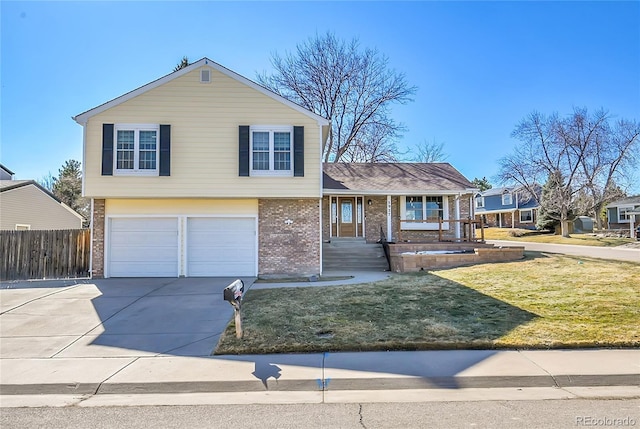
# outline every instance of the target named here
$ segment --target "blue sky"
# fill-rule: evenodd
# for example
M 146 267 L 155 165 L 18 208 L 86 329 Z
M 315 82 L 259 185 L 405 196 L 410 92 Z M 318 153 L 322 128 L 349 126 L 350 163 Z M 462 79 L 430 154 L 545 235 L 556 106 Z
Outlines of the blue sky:
M 443 142 L 448 161 L 469 178 L 496 175 L 500 158 L 511 152 L 517 142 L 509 136 L 515 125 L 531 111 L 569 113 L 574 107 L 607 108 L 615 117 L 640 120 L 640 2 L 321 2 L 19 2 L 1 1 L 1 123 L 0 162 L 15 172 L 17 179 L 39 179 L 51 172 L 55 175 L 66 159 L 82 159 L 82 129 L 71 117 L 169 73 L 185 54 L 192 62 L 205 56 L 255 81 L 257 72 L 271 71 L 270 56 L 276 52 L 282 54 L 316 33 L 332 32 L 342 39 L 358 38 L 363 47 L 373 47 L 389 57 L 390 67 L 405 74 L 408 82 L 419 87 L 414 102 L 393 108 L 393 117 L 408 128 L 398 146 L 405 149 L 423 141 Z

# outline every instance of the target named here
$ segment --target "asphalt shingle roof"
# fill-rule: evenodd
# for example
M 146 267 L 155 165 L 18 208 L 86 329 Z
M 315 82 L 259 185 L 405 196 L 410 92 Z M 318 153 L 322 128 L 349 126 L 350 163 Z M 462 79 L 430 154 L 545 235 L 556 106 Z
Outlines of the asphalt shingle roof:
M 464 176 L 448 163 L 324 163 L 323 168 L 323 188 L 327 190 L 362 192 L 396 192 L 451 191 L 464 191 L 474 187 Z

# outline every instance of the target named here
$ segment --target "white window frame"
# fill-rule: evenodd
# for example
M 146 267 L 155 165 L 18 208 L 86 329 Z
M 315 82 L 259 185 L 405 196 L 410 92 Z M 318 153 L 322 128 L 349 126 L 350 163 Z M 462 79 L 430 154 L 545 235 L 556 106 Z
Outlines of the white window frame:
M 635 206 L 632 205 L 628 206 L 620 206 L 617 208 L 618 216 L 618 223 L 630 223 L 630 215 L 626 214 L 626 212 L 632 212 L 634 211 L 634 207 Z M 624 208 L 624 212 L 623 214 L 623 210 Z
M 159 157 L 160 153 L 160 128 L 159 124 L 115 124 L 114 128 L 113 151 L 113 172 L 114 176 L 159 176 L 159 167 L 160 161 Z M 156 131 L 156 162 L 155 169 L 139 169 L 139 157 L 140 155 L 139 140 L 140 131 Z M 117 139 L 118 135 L 118 131 L 134 131 L 134 169 L 118 169 L 117 166 L 118 143 Z
M 533 210 L 531 209 L 524 209 L 526 210 L 521 210 L 519 211 L 520 217 L 520 223 L 533 223 Z M 530 213 L 530 219 L 528 220 L 523 220 L 523 213 Z
M 484 198 L 483 196 L 478 196 L 480 197 L 476 197 L 476 208 L 484 208 L 485 206 L 484 202 L 485 204 Z
M 505 206 L 509 206 L 513 204 L 513 201 L 512 194 L 508 192 L 506 192 L 502 194 L 502 205 Z M 506 198 L 508 198 L 508 203 L 506 199 Z
M 402 196 L 400 200 L 400 212 L 401 219 L 400 226 L 402 230 L 439 230 L 440 226 L 439 222 L 403 222 L 406 218 L 406 196 Z M 426 218 L 426 197 L 438 197 L 442 198 L 443 204 L 442 211 L 443 209 L 443 223 L 442 225 L 443 229 L 449 229 L 449 223 L 447 222 L 449 218 L 449 210 L 448 201 L 449 199 L 447 195 L 407 195 L 411 197 L 418 196 L 422 197 L 423 220 Z
M 15 224 L 15 229 L 16 231 L 20 231 L 31 230 L 31 225 L 29 224 Z
M 249 138 L 249 156 L 250 176 L 276 176 L 293 177 L 294 169 L 294 134 L 293 126 L 284 126 L 256 125 L 250 127 Z M 269 170 L 253 170 L 253 136 L 254 132 L 269 132 Z M 274 170 L 274 133 L 280 133 L 282 132 L 288 132 L 290 135 L 290 168 L 287 170 Z

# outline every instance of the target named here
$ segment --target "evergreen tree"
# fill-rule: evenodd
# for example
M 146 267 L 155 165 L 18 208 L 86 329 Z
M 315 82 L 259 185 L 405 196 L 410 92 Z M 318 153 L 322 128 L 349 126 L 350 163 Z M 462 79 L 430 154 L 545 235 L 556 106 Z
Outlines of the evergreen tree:
M 180 70 L 188 66 L 189 66 L 189 61 L 187 56 L 184 56 L 181 61 L 181 62 L 177 64 L 173 71 L 175 72 Z
M 59 170 L 59 174 L 57 178 L 53 178 L 52 193 L 59 199 L 71 208 L 79 213 L 87 220 L 89 219 L 89 200 L 82 197 L 82 172 L 80 162 L 75 160 L 67 160 Z
M 573 207 L 566 205 L 567 199 L 565 193 L 564 181 L 561 173 L 557 172 L 554 174 L 550 174 L 548 179 L 542 189 L 540 200 L 540 209 L 538 213 L 538 218 L 536 224 L 536 228 L 542 230 L 550 230 L 555 231 L 556 227 L 559 226 L 563 217 L 570 220 L 574 218 Z M 567 213 L 563 216 L 563 212 Z
M 487 190 L 492 188 L 492 185 L 491 185 L 486 177 L 481 178 L 483 179 L 475 178 L 471 181 L 471 182 L 475 187 L 480 189 L 480 192 L 483 192 Z

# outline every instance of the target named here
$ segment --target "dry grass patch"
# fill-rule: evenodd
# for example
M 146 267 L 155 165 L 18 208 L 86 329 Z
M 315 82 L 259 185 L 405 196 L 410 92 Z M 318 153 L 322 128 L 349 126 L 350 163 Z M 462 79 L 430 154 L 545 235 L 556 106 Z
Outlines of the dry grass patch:
M 245 339 L 235 339 L 233 322 L 226 328 L 215 354 L 385 350 L 413 350 L 467 348 L 627 347 L 640 347 L 640 264 L 552 255 L 548 257 L 528 251 L 524 260 L 516 262 L 470 266 L 418 274 L 395 275 L 384 281 L 361 285 L 308 288 L 286 288 L 248 291 L 243 307 Z
M 493 227 L 484 229 L 484 234 L 485 240 L 499 240 L 520 241 L 555 244 L 567 244 L 606 247 L 614 247 L 635 242 L 635 240 L 627 238 L 607 237 L 598 237 L 591 234 L 571 234 L 570 238 L 566 238 L 559 235 L 555 235 L 550 233 L 516 228 L 499 228 Z

